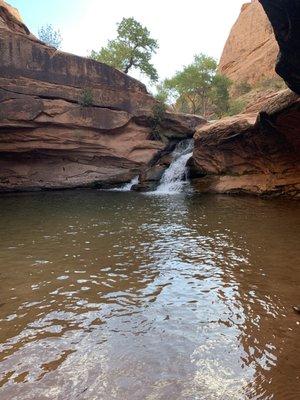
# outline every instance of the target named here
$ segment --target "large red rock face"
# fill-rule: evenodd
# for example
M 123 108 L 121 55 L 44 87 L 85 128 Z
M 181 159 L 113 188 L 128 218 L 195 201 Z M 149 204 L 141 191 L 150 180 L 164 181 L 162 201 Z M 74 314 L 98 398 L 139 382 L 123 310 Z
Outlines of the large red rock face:
M 241 82 L 247 82 L 252 85 L 264 79 L 276 77 L 275 68 L 275 63 L 278 52 L 278 46 L 275 39 L 272 27 L 263 9 L 258 0 L 254 0 L 243 5 L 241 12 L 237 20 L 232 29 L 225 45 L 219 66 L 219 72 L 231 79 L 235 84 Z
M 0 190 L 18 190 L 44 188 L 59 188 L 119 183 L 127 181 L 140 172 L 153 157 L 166 146 L 163 142 L 150 140 L 151 135 L 150 121 L 153 107 L 156 103 L 143 84 L 123 73 L 106 65 L 92 60 L 61 52 L 44 44 L 34 37 L 23 23 L 17 11 L 0 0 L 0 47 L 1 51 L 0 66 Z M 170 136 L 178 137 L 193 134 L 197 125 L 206 122 L 199 118 L 168 114 L 164 124 Z M 81 106 L 82 99 L 87 90 L 92 94 L 92 99 L 88 107 Z
M 105 107 L 124 110 L 134 114 L 140 109 L 150 109 L 155 104 L 155 100 L 148 94 L 144 85 L 136 80 L 121 72 L 104 64 L 70 54 L 58 51 L 54 48 L 45 45 L 33 36 L 19 19 L 15 18 L 16 10 L 0 0 L 1 56 L 0 64 L 1 88 L 10 91 L 50 98 L 62 98 L 66 100 L 78 102 L 83 90 L 88 88 L 92 90 L 93 96 L 93 106 Z
M 200 192 L 250 194 L 268 196 L 285 196 L 300 199 L 300 100 L 298 95 L 288 90 L 277 93 L 266 93 L 249 105 L 243 114 L 222 119 L 199 128 L 195 135 L 195 148 L 191 166 L 194 187 Z M 231 32 L 224 49 L 219 68 L 220 72 L 226 75 L 236 83 L 246 81 L 252 84 L 264 79 L 276 76 L 275 67 L 278 49 L 272 27 L 265 12 L 258 0 L 253 0 L 243 6 L 239 17 Z M 299 23 L 299 5 L 297 0 L 260 0 L 268 14 L 276 33 L 276 38 L 280 46 L 281 54 L 277 66 L 277 70 L 291 88 L 299 94 L 299 54 Z
M 195 146 L 192 169 L 195 179 L 193 180 L 195 188 L 200 192 L 229 193 L 246 193 L 258 195 L 300 197 L 300 97 L 288 90 L 279 93 L 260 107 L 260 112 L 255 111 L 231 117 L 226 118 L 198 129 L 195 135 Z

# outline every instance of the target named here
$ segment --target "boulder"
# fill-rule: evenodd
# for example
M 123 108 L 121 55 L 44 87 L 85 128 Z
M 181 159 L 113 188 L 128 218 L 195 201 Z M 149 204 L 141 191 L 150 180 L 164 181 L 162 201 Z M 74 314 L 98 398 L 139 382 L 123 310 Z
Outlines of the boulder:
M 152 191 L 156 189 L 167 167 L 165 164 L 158 164 L 151 167 L 145 169 L 139 176 L 139 180 L 138 184 L 133 185 L 132 189 L 133 191 L 146 192 Z
M 286 89 L 278 93 L 261 106 L 260 110 L 225 118 L 206 125 L 198 129 L 195 135 L 195 146 L 191 168 L 191 172 L 193 179 L 193 184 L 197 191 L 202 192 L 227 193 L 247 193 L 256 195 L 300 197 L 300 97 Z
M 165 142 L 168 142 L 174 140 L 183 140 L 188 138 L 192 138 L 195 132 L 196 128 L 203 125 L 207 123 L 207 120 L 200 116 L 191 114 L 177 113 L 167 111 L 164 113 L 164 117 L 159 123 L 159 127 L 160 135 Z M 143 112 L 143 115 L 137 116 L 134 120 L 141 125 L 146 126 L 153 126 L 155 122 L 154 116 L 152 112 L 147 113 Z

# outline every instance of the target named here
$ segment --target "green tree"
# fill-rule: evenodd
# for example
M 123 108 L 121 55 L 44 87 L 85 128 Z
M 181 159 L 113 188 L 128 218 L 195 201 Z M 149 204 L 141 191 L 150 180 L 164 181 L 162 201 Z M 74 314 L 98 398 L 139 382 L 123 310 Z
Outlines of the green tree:
M 212 84 L 210 95 L 210 100 L 212 104 L 212 110 L 215 115 L 220 118 L 228 113 L 230 105 L 229 87 L 231 86 L 231 82 L 226 76 L 216 73 L 213 79 Z
M 44 26 L 43 26 L 39 29 L 38 34 L 39 39 L 48 45 L 54 47 L 57 49 L 61 48 L 60 47 L 62 42 L 62 38 L 59 30 L 54 30 L 53 26 L 49 24 Z
M 158 44 L 156 40 L 150 37 L 150 33 L 148 29 L 132 18 L 123 18 L 121 22 L 118 24 L 117 33 L 117 38 L 108 42 L 107 46 L 102 48 L 99 52 L 92 51 L 91 58 L 114 67 L 126 73 L 126 74 L 133 68 L 137 69 L 154 81 L 157 81 L 158 77 L 157 71 L 151 62 L 151 58 L 158 48 Z
M 180 111 L 196 114 L 200 114 L 206 117 L 212 114 L 220 115 L 224 112 L 228 106 L 228 101 L 229 97 L 228 90 L 230 83 L 228 79 L 217 73 L 217 63 L 215 59 L 202 54 L 194 57 L 193 63 L 184 67 L 182 71 L 176 73 L 174 77 L 164 81 L 164 86 L 169 92 L 169 101 L 175 102 Z
M 156 99 L 157 100 L 166 106 L 168 101 L 169 95 L 169 91 L 167 87 L 165 86 L 164 82 L 160 82 L 160 83 L 156 85 L 156 92 L 154 95 L 154 96 Z

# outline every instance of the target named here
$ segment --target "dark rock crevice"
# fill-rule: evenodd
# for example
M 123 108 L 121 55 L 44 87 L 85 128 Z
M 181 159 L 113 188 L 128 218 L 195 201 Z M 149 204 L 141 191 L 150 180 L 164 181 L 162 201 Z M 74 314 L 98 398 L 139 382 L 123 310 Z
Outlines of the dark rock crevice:
M 280 52 L 277 60 L 276 71 L 285 81 L 291 90 L 300 95 L 300 4 L 299 0 L 260 0 L 261 3 L 272 24 L 276 38 L 280 48 Z

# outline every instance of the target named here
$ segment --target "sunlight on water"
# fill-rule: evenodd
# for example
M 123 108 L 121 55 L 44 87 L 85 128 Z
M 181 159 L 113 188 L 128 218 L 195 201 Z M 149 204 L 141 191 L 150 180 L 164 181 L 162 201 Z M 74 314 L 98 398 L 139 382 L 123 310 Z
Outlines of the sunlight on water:
M 217 196 L 180 195 L 171 197 L 147 196 L 135 193 L 88 191 L 74 191 L 1 196 L 0 204 L 0 399 L 11 400 L 43 399 L 126 400 L 298 400 L 300 396 L 300 370 L 299 316 L 291 307 L 300 303 L 299 240 L 300 207 L 297 203 Z

